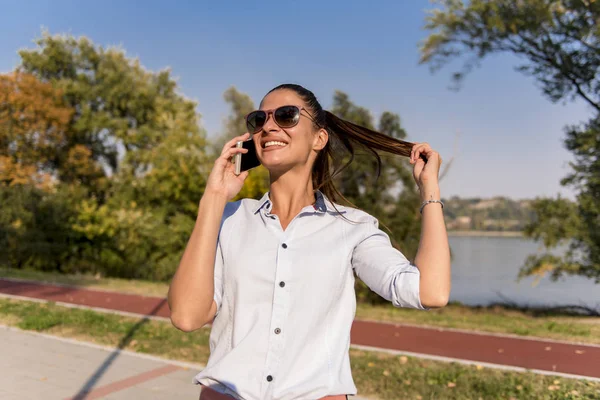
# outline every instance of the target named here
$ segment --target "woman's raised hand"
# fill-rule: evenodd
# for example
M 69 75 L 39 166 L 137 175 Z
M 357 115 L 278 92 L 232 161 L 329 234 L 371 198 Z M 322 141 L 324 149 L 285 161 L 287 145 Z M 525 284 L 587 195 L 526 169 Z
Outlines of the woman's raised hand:
M 238 153 L 247 153 L 248 149 L 236 147 L 237 142 L 247 140 L 250 136 L 248 132 L 244 134 L 234 138 L 225 144 L 220 155 L 215 161 L 213 168 L 208 178 L 205 190 L 205 193 L 217 194 L 225 197 L 228 202 L 239 193 L 248 174 L 248 170 L 243 172 L 239 175 L 235 175 L 235 167 L 231 159 Z

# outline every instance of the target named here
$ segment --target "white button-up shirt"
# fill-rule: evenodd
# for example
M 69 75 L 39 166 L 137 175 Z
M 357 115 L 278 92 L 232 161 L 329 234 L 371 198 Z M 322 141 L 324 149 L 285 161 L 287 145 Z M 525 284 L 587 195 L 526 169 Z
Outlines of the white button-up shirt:
M 255 400 L 272 399 L 282 400 L 317 399 L 328 395 L 357 393 L 352 377 L 349 355 L 350 333 L 356 309 L 353 271 L 374 291 L 398 307 L 422 308 L 419 296 L 419 270 L 400 252 L 392 247 L 388 235 L 379 229 L 377 220 L 363 211 L 331 203 L 320 191 L 315 191 L 316 203 L 302 209 L 284 231 L 277 216 L 270 213 L 272 205 L 267 192 L 260 201 L 247 199 L 227 204 L 219 233 L 214 274 L 214 299 L 218 307 L 210 336 L 210 355 L 206 368 L 195 377 L 194 381 L 239 399 Z

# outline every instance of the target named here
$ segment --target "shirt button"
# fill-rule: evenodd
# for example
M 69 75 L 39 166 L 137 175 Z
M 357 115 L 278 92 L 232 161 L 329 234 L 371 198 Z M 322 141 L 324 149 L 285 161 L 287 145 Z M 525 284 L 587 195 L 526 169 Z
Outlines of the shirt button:
M 286 243 L 283 243 L 282 246 L 285 250 L 287 247 L 288 247 Z
M 267 379 L 268 382 L 271 382 L 273 379 L 274 378 L 270 375 L 268 375 L 266 379 Z
M 279 328 L 277 328 L 274 330 L 275 334 L 280 334 L 281 333 L 281 329 Z
M 279 284 L 279 286 L 283 288 L 285 286 L 285 282 L 283 281 L 282 280 Z

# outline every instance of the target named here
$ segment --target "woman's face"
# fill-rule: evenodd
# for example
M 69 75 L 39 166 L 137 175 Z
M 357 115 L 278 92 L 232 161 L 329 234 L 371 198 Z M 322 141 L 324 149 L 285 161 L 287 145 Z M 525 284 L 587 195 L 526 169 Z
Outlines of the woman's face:
M 271 172 L 282 173 L 297 166 L 312 165 L 317 154 L 325 145 L 327 141 L 327 133 L 324 129 L 316 130 L 312 120 L 308 113 L 313 111 L 302 109 L 299 121 L 296 126 L 284 129 L 279 127 L 273 118 L 273 114 L 269 114 L 268 118 L 261 131 L 254 134 L 253 139 L 255 143 L 258 157 L 262 164 Z M 293 105 L 300 107 L 306 107 L 305 103 L 294 91 L 282 89 L 270 93 L 263 100 L 260 107 L 261 110 L 274 110 L 280 106 Z

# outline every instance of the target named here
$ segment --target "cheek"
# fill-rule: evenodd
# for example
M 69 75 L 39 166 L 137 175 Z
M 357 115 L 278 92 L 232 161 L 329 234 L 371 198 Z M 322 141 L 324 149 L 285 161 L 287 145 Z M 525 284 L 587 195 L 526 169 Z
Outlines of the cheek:
M 313 132 L 305 127 L 303 127 L 295 132 L 289 132 L 292 137 L 294 144 L 303 149 L 311 149 L 314 143 L 315 136 Z

